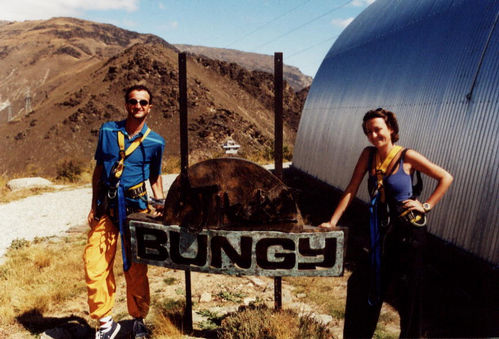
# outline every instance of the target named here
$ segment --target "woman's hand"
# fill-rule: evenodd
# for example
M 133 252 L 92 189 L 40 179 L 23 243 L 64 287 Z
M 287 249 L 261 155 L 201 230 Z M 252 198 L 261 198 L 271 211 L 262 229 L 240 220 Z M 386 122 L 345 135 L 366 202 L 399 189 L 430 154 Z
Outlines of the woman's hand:
M 320 228 L 325 228 L 330 229 L 328 228 L 333 228 L 337 225 L 333 225 L 331 221 L 327 221 L 329 222 L 325 222 L 319 225 Z
M 404 210 L 414 210 L 423 213 L 423 214 L 426 213 L 422 203 L 416 199 L 416 200 L 409 199 L 402 202 Z
M 407 169 L 407 173 L 417 170 L 438 181 L 438 183 L 434 190 L 430 195 L 426 201 L 433 209 L 446 192 L 450 186 L 453 180 L 453 178 L 451 174 L 441 167 L 433 163 L 417 152 L 411 149 L 409 149 L 404 160 L 404 169 L 406 164 L 408 164 L 410 168 Z M 420 202 L 410 203 L 410 199 L 403 202 L 407 202 L 411 209 L 421 211 L 425 211 Z

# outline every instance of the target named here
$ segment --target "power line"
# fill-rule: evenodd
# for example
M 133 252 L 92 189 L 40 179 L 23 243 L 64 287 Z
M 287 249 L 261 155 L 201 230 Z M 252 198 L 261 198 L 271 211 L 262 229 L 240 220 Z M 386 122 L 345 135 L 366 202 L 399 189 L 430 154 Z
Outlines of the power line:
M 229 47 L 235 43 L 240 41 L 244 39 L 258 31 L 264 28 L 270 24 L 276 21 L 292 12 L 302 6 L 311 1 L 312 0 L 307 0 L 305 1 L 286 12 L 274 18 L 269 21 L 246 34 L 242 37 L 227 44 L 224 48 L 228 48 Z
M 295 56 L 300 54 L 311 49 L 315 47 L 323 44 L 328 41 L 332 40 L 338 37 L 340 35 L 338 34 L 326 39 L 312 45 L 294 52 L 286 56 L 286 59 L 288 59 Z
M 253 50 L 257 50 L 262 47 L 267 45 L 285 36 L 290 34 L 295 31 L 302 28 L 307 25 L 331 13 L 344 7 L 350 3 L 354 1 L 355 0 L 349 0 L 343 4 L 330 10 L 327 12 L 316 17 L 297 27 L 296 27 L 289 31 L 277 37 L 258 46 L 253 49 Z

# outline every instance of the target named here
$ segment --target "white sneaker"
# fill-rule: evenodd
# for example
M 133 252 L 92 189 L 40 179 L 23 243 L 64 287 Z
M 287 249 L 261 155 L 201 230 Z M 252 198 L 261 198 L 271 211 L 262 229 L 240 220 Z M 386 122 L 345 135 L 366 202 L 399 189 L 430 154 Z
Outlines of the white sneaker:
M 119 332 L 121 327 L 119 323 L 112 321 L 112 324 L 110 328 L 105 329 L 99 328 L 96 332 L 96 334 L 95 339 L 114 339 Z

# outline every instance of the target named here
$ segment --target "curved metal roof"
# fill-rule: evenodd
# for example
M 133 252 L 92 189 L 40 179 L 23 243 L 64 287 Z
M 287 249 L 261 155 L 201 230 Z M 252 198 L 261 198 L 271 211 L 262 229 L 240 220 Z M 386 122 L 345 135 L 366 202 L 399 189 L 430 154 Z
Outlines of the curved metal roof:
M 343 31 L 326 56 L 313 82 L 303 110 L 296 141 L 293 159 L 294 166 L 336 187 L 344 189 L 348 183 L 359 154 L 368 142 L 361 129 L 361 120 L 366 111 L 380 106 L 397 113 L 400 127 L 400 144 L 417 150 L 452 173 L 455 180 L 450 190 L 431 214 L 429 230 L 435 235 L 495 264 L 499 263 L 498 191 L 499 113 L 499 0 L 377 0 L 363 12 Z M 433 180 L 426 178 L 422 199 L 428 196 L 435 186 Z M 362 185 L 359 194 L 362 199 L 368 200 L 366 185 Z

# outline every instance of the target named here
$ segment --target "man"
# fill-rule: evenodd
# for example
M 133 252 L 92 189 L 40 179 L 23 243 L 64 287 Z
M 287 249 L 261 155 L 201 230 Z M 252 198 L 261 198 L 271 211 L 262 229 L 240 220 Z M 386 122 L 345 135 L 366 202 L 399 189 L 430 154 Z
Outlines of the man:
M 127 214 L 148 211 L 147 196 L 145 181 L 149 179 L 155 199 L 163 199 L 161 172 L 161 161 L 165 143 L 163 138 L 149 129 L 145 123 L 151 109 L 153 96 L 147 86 L 137 85 L 127 89 L 125 95 L 125 108 L 127 112 L 127 119 L 120 121 L 103 123 L 99 133 L 99 139 L 95 155 L 96 163 L 92 179 L 93 196 L 91 209 L 87 218 L 90 228 L 84 254 L 84 259 L 89 308 L 91 317 L 100 321 L 100 326 L 96 333 L 96 338 L 107 339 L 115 338 L 120 329 L 120 325 L 113 321 L 111 313 L 114 302 L 116 287 L 113 271 L 113 267 L 119 235 L 123 230 Z M 145 338 L 147 333 L 143 320 L 148 313 L 150 301 L 147 265 L 132 262 L 125 254 L 123 258 L 127 291 L 127 304 L 129 314 L 134 318 L 133 335 L 137 338 Z M 126 253 L 124 245 L 121 250 Z

